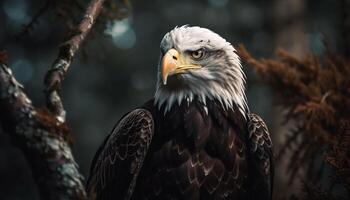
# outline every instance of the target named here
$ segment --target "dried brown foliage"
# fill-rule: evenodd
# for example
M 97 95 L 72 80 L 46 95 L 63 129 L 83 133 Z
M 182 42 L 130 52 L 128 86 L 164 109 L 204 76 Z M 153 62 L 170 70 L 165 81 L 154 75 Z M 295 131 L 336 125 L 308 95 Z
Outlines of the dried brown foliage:
M 57 134 L 62 137 L 63 137 L 65 141 L 69 141 L 68 142 L 71 146 L 73 143 L 73 138 L 71 134 L 67 125 L 68 124 L 62 123 L 58 123 L 56 118 L 47 108 L 43 107 L 44 108 L 40 108 L 36 109 L 36 117 L 39 122 L 40 120 L 40 125 L 44 130 L 48 130 L 50 132 Z
M 104 6 L 105 9 L 104 10 L 102 14 L 102 16 L 104 19 L 105 20 L 111 20 L 120 19 L 124 18 L 130 14 L 131 8 L 131 4 L 129 0 L 117 0 L 113 1 L 107 1 Z
M 286 122 L 291 121 L 295 125 L 288 135 L 286 140 L 277 157 L 279 160 L 289 150 L 292 156 L 289 161 L 288 170 L 290 181 L 293 181 L 297 176 L 300 169 L 304 169 L 306 173 L 305 181 L 315 184 L 319 183 L 325 166 L 329 166 L 333 169 L 334 174 L 329 185 L 340 184 L 350 193 L 350 153 L 349 149 L 350 145 L 350 61 L 336 54 L 328 49 L 323 56 L 307 55 L 304 59 L 299 59 L 283 50 L 276 50 L 276 59 L 254 59 L 242 45 L 238 48 L 241 58 L 259 74 L 264 82 L 268 84 L 272 87 L 277 98 L 278 104 L 286 110 L 285 118 Z M 305 199 L 319 199 L 321 192 L 317 197 L 317 189 L 305 189 L 306 185 L 304 188 Z
M 8 60 L 8 55 L 6 51 L 4 50 L 0 50 L 0 64 L 6 64 Z

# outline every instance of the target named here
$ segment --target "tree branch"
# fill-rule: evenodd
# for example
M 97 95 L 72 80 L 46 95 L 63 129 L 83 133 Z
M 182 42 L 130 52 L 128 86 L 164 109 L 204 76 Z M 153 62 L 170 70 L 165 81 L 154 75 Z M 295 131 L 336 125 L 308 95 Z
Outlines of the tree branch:
M 23 90 L 23 86 L 15 79 L 10 69 L 0 61 L 0 122 L 5 132 L 8 133 L 13 143 L 22 150 L 31 167 L 34 179 L 38 186 L 42 199 L 54 200 L 59 199 L 75 199 L 80 200 L 87 199 L 86 192 L 83 183 L 83 178 L 80 173 L 71 151 L 71 142 L 69 130 L 65 124 L 65 111 L 59 94 L 61 89 L 63 80 L 74 57 L 80 46 L 90 31 L 93 24 L 101 11 L 104 0 L 92 0 L 87 9 L 84 17 L 78 26 L 76 32 L 60 47 L 58 56 L 45 77 L 45 87 L 47 103 L 47 108 L 41 109 L 34 108 L 30 100 Z
M 4 130 L 11 138 L 12 142 L 22 150 L 32 169 L 34 179 L 38 186 L 42 199 L 86 199 L 86 195 L 82 180 L 83 179 L 79 172 L 70 148 L 70 142 L 68 133 L 68 129 L 64 124 L 58 123 L 54 116 L 44 110 L 35 109 L 29 99 L 23 91 L 23 87 L 16 80 L 13 76 L 11 70 L 6 66 L 2 64 L 0 68 L 0 119 Z
M 53 113 L 60 122 L 65 122 L 66 111 L 64 109 L 60 95 L 60 92 L 62 87 L 62 83 L 68 70 L 71 63 L 76 53 L 84 40 L 90 31 L 92 26 L 99 15 L 101 11 L 104 0 L 92 0 L 88 7 L 85 15 L 72 36 L 65 42 L 61 46 L 59 50 L 58 56 L 54 62 L 51 68 L 48 72 L 45 77 L 45 89 L 47 106 L 49 110 Z

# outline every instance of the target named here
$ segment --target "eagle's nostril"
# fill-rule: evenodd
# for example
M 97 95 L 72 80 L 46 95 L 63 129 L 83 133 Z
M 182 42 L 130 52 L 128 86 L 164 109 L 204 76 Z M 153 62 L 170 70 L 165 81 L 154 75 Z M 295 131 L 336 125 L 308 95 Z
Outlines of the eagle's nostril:
M 174 58 L 172 59 L 177 60 L 177 57 L 175 56 L 172 57 Z

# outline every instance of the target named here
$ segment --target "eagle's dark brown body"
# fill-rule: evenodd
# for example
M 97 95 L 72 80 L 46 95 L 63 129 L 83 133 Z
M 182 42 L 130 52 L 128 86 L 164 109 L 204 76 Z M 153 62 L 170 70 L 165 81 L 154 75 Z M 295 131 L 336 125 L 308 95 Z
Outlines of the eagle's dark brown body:
M 225 110 L 219 103 L 212 101 L 207 103 L 208 115 L 203 104 L 197 101 L 189 103 L 183 102 L 180 106 L 176 105 L 166 115 L 153 105 L 153 99 L 141 108 L 133 111 L 122 119 L 98 151 L 93 162 L 88 185 L 89 193 L 99 199 L 214 199 L 271 199 L 272 182 L 271 163 L 271 142 L 264 123 L 254 115 L 247 115 L 248 119 L 252 118 L 256 119 L 256 126 L 248 123 L 239 111 L 233 109 Z

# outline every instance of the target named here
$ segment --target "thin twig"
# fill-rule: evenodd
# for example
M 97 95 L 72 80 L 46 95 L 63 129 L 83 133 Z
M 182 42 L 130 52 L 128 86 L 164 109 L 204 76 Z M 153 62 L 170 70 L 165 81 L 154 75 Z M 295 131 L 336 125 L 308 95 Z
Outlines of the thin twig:
M 28 34 L 29 32 L 33 30 L 35 25 L 39 23 L 39 18 L 49 9 L 51 4 L 50 5 L 50 0 L 46 0 L 45 4 L 41 7 L 35 15 L 34 15 L 29 23 L 23 26 L 22 30 L 13 37 L 17 40 Z

